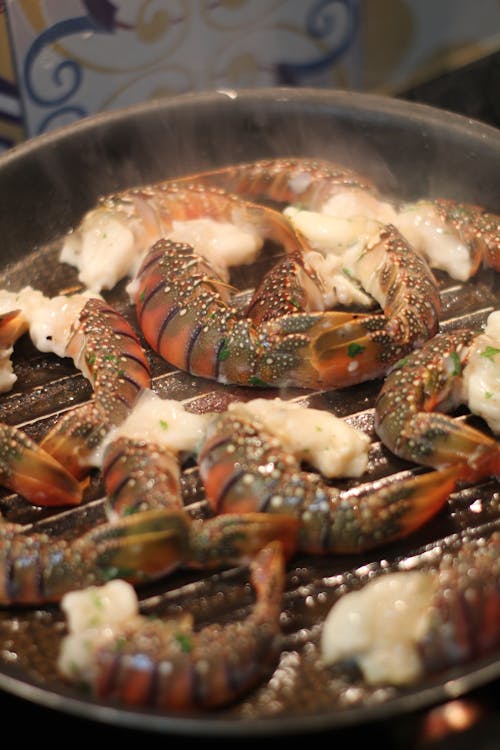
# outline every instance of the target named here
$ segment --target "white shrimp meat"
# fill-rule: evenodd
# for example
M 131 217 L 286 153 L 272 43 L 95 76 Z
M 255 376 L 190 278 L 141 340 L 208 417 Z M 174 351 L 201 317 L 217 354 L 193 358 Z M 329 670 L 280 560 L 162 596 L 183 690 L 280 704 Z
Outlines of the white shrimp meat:
M 423 667 L 418 650 L 418 643 L 428 629 L 428 614 L 435 588 L 435 582 L 432 576 L 424 572 L 411 571 L 386 574 L 368 582 L 362 589 L 345 594 L 336 601 L 325 618 L 320 643 L 322 658 L 328 664 L 351 660 L 357 664 L 367 682 L 374 685 L 385 683 L 397 685 L 408 684 L 422 676 Z
M 292 453 L 318 470 L 324 477 L 360 477 L 367 468 L 370 439 L 366 433 L 353 427 L 340 418 L 329 412 L 311 408 L 277 398 L 271 399 L 257 398 L 244 403 L 234 402 L 229 405 L 228 410 L 257 420 L 280 441 L 284 449 Z
M 103 456 L 108 444 L 122 437 L 149 442 L 169 449 L 175 453 L 196 453 L 204 437 L 211 414 L 195 414 L 186 410 L 181 402 L 171 399 L 164 399 L 150 389 L 144 389 L 141 393 L 126 419 L 117 427 L 109 431 L 106 438 L 96 451 L 92 459 L 92 464 L 99 468 L 102 464 Z
M 81 590 L 69 592 L 63 596 L 60 606 L 66 618 L 68 633 L 63 639 L 58 657 L 58 668 L 61 674 L 71 680 L 89 684 L 93 682 L 94 664 L 93 655 L 99 646 L 116 638 L 116 633 L 122 624 L 138 614 L 138 599 L 133 586 L 121 579 L 115 579 L 102 586 L 91 586 Z
M 138 219 L 121 215 L 100 206 L 86 214 L 79 226 L 66 235 L 60 253 L 59 259 L 77 269 L 79 281 L 90 291 L 97 292 L 114 288 L 120 280 L 130 277 L 128 293 L 133 298 L 133 281 L 145 254 L 155 240 L 160 238 L 160 229 L 156 235 L 147 234 Z M 182 221 L 174 221 L 171 230 L 162 232 L 162 236 L 168 237 L 175 241 L 189 243 L 196 252 L 210 261 L 223 278 L 228 278 L 228 267 L 251 263 L 260 251 L 263 241 L 250 227 L 242 228 L 228 222 L 217 221 L 209 217 Z
M 472 258 L 467 246 L 448 228 L 436 209 L 430 201 L 421 200 L 414 203 L 407 204 L 401 208 L 393 222 L 400 232 L 414 248 L 418 252 L 425 257 L 431 267 L 445 271 L 453 278 L 460 281 L 466 281 L 470 276 L 472 268 Z
M 484 419 L 494 433 L 500 434 L 500 311 L 495 311 L 489 315 L 484 331 L 474 340 L 468 361 L 464 369 L 463 376 L 464 399 L 470 411 Z

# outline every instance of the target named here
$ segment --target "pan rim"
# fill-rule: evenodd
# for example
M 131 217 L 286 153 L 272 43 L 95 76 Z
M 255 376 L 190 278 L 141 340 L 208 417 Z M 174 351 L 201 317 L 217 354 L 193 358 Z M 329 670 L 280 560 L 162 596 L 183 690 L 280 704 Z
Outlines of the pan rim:
M 49 148 L 66 139 L 119 122 L 126 118 L 185 108 L 211 106 L 218 103 L 222 106 L 249 106 L 260 102 L 280 106 L 284 104 L 307 103 L 327 106 L 330 110 L 333 106 L 343 110 L 350 109 L 362 112 L 366 110 L 379 115 L 389 115 L 406 120 L 410 117 L 422 125 L 442 127 L 446 129 L 464 131 L 465 135 L 480 142 L 489 139 L 500 149 L 500 129 L 472 118 L 444 109 L 418 102 L 408 101 L 382 94 L 350 91 L 341 89 L 327 90 L 311 88 L 265 87 L 240 89 L 235 92 L 222 89 L 190 92 L 161 97 L 114 110 L 94 113 L 72 123 L 60 126 L 48 132 L 34 136 L 12 147 L 0 156 L 0 168 L 45 147 Z

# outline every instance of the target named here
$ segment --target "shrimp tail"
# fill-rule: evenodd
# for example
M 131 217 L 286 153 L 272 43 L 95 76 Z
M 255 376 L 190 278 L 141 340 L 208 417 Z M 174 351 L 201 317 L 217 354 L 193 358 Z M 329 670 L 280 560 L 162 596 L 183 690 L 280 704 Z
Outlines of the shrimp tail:
M 88 402 L 62 415 L 54 426 L 41 441 L 41 447 L 56 460 L 65 466 L 68 472 L 81 482 L 93 466 L 95 461 L 94 456 L 106 435 L 113 425 L 107 415 L 93 402 Z
M 290 559 L 297 549 L 299 526 L 298 520 L 291 517 L 273 515 L 265 513 L 253 512 L 241 514 L 237 513 L 228 513 L 201 521 L 194 521 L 191 529 L 189 558 L 186 562 L 190 568 L 209 568 L 224 565 L 238 565 L 251 562 L 259 551 L 272 541 L 279 541 L 285 558 Z
M 189 524 L 183 511 L 158 509 L 152 509 L 126 516 L 115 522 L 106 524 L 85 537 L 84 546 L 92 542 L 97 550 L 93 564 L 102 576 L 121 577 L 134 582 L 161 577 L 168 574 L 179 566 L 189 555 Z
M 0 484 L 18 493 L 33 504 L 45 506 L 68 505 L 78 505 L 82 499 L 82 487 L 66 468 L 18 428 L 3 423 L 0 427 Z

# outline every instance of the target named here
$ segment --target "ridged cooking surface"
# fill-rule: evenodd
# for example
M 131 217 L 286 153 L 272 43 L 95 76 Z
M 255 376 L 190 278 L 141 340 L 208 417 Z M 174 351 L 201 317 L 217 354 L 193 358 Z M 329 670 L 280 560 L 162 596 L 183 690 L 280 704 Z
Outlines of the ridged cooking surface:
M 289 564 L 282 619 L 283 633 L 282 654 L 276 670 L 258 689 L 232 707 L 214 713 L 175 717 L 152 710 L 135 714 L 120 706 L 113 720 L 145 727 L 145 717 L 153 717 L 153 727 L 186 731 L 208 731 L 216 725 L 223 731 L 259 732 L 269 722 L 274 731 L 286 733 L 302 722 L 304 727 L 344 725 L 370 717 L 404 711 L 410 706 L 439 697 L 451 674 L 463 676 L 463 690 L 482 679 L 500 674 L 497 653 L 480 664 L 471 664 L 400 691 L 392 688 L 374 689 L 364 686 L 358 675 L 345 669 L 325 668 L 318 657 L 318 637 L 324 617 L 338 595 L 362 583 L 370 572 L 397 566 L 399 562 L 417 556 L 454 544 L 463 532 L 481 532 L 500 525 L 499 484 L 494 480 L 452 494 L 443 511 L 421 530 L 405 540 L 360 556 L 297 557 Z M 0 686 L 22 693 L 22 685 L 41 688 L 36 699 L 43 700 L 43 692 L 61 696 L 60 708 L 74 711 L 73 699 L 81 713 L 92 716 L 95 704 L 57 675 L 56 660 L 65 626 L 57 605 L 39 608 L 7 609 L 0 612 Z M 92 397 L 90 385 L 69 361 L 37 352 L 25 337 L 16 345 L 13 361 L 18 380 L 13 391 L 0 397 L 0 421 L 21 426 L 38 441 L 62 412 Z M 139 592 L 143 612 L 172 615 L 188 608 L 200 624 L 245 615 L 253 600 L 245 569 L 235 568 L 207 575 L 181 571 Z M 416 469 L 391 455 L 379 442 L 373 430 L 373 403 L 381 382 L 377 381 L 338 391 L 259 390 L 258 396 L 290 398 L 313 407 L 330 410 L 367 432 L 372 438 L 369 467 L 363 482 L 390 481 Z M 6 519 L 34 525 L 52 534 L 78 534 L 104 519 L 99 476 L 93 477 L 81 506 L 68 510 L 33 508 L 25 501 L 4 491 L 0 497 L 0 511 Z M 201 412 L 224 409 L 230 400 L 255 398 L 256 392 L 249 388 L 225 386 L 174 370 L 150 351 L 154 389 L 163 397 L 181 400 L 190 409 Z M 465 285 L 455 283 L 444 274 L 440 275 L 443 305 L 442 328 L 469 326 L 478 328 L 497 305 L 500 281 L 495 273 L 484 271 Z M 57 261 L 58 243 L 38 250 L 0 276 L 0 286 L 16 290 L 31 282 L 49 296 L 79 288 L 75 272 Z M 195 467 L 189 464 L 183 471 L 184 502 L 191 513 L 202 517 L 206 510 Z M 122 284 L 105 297 L 139 330 Z M 253 269 L 255 283 L 270 262 L 265 255 Z M 360 484 L 352 480 L 337 483 L 346 489 Z M 465 409 L 456 418 L 471 419 Z

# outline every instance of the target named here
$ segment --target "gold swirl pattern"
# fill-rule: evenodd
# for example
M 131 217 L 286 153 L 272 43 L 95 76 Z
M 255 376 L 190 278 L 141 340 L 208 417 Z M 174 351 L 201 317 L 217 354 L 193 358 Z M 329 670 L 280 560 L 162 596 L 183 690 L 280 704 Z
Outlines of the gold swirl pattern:
M 257 29 L 243 32 L 234 37 L 226 47 L 212 57 L 208 64 L 208 80 L 214 81 L 221 86 L 226 84 L 232 87 L 267 86 L 284 82 L 278 79 L 277 63 L 285 61 L 299 65 L 305 61 L 317 59 L 327 54 L 328 46 L 337 44 L 337 40 L 312 39 L 303 29 L 296 28 L 290 24 L 277 24 L 271 28 Z M 353 54 L 343 56 L 337 64 L 328 67 L 326 71 L 310 75 L 303 83 L 316 85 L 357 87 L 358 82 L 357 53 L 353 47 Z
M 143 0 L 140 4 L 127 2 L 120 4 L 120 10 L 116 17 L 117 25 L 113 32 L 105 37 L 95 34 L 91 40 L 81 39 L 70 39 L 64 46 L 64 55 L 75 60 L 84 68 L 106 76 L 129 74 L 134 74 L 163 64 L 177 53 L 182 52 L 188 42 L 192 25 L 192 13 L 188 4 L 180 0 Z
M 142 71 L 136 76 L 127 79 L 123 85 L 113 89 L 109 97 L 102 101 L 102 109 L 106 111 L 127 106 L 130 101 L 144 101 L 165 96 L 169 96 L 194 90 L 196 82 L 189 66 L 173 66 L 169 64 L 164 65 Z
M 86 114 L 130 105 L 149 98 L 192 90 L 283 85 L 353 88 L 360 91 L 394 90 L 422 75 L 436 75 L 457 49 L 488 50 L 488 34 L 500 24 L 500 2 L 488 1 L 488 12 L 480 19 L 466 0 L 444 0 L 426 15 L 417 0 L 380 0 L 374 5 L 357 0 L 197 0 L 105 0 L 101 3 L 74 0 L 70 3 L 50 3 L 45 0 L 20 0 L 2 5 L 7 18 L 16 64 L 18 89 L 25 118 L 25 133 L 30 136 Z M 455 17 L 453 29 L 434 23 L 449 12 Z M 441 29 L 439 33 L 427 33 L 433 27 Z

